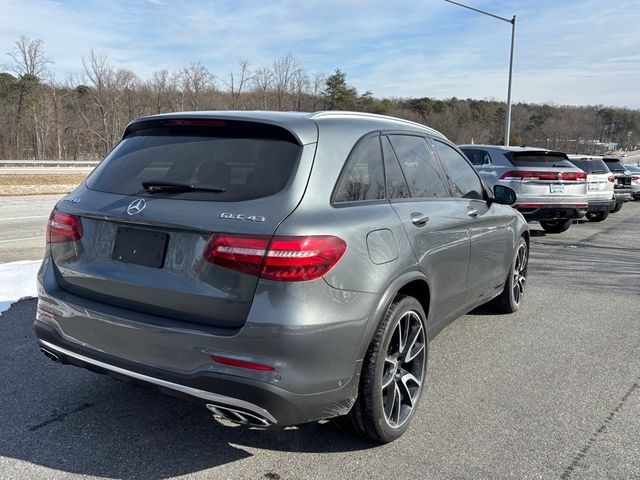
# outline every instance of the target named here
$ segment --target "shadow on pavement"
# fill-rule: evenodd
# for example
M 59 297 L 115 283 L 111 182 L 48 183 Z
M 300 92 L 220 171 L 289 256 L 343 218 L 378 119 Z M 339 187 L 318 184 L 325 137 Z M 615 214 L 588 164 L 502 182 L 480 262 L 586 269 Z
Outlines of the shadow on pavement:
M 137 386 L 123 383 L 75 367 L 50 363 L 39 352 L 31 329 L 36 307 L 36 300 L 27 300 L 15 305 L 0 317 L 3 327 L 0 339 L 1 351 L 8 353 L 0 359 L 0 401 L 1 405 L 0 456 L 13 458 L 60 471 L 111 478 L 163 478 L 196 472 L 246 458 L 253 454 L 244 447 L 269 450 L 298 452 L 333 452 L 366 449 L 374 446 L 328 424 L 308 424 L 292 429 L 260 429 L 222 426 L 203 407 Z

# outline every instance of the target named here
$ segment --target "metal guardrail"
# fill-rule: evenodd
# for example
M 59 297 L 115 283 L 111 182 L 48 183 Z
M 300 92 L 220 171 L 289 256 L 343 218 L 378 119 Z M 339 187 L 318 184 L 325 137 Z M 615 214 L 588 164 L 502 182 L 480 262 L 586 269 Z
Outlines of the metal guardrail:
M 35 167 L 40 166 L 49 167 L 53 166 L 70 167 L 95 167 L 100 161 L 91 161 L 77 160 L 73 161 L 57 160 L 0 160 L 0 168 L 5 167 Z

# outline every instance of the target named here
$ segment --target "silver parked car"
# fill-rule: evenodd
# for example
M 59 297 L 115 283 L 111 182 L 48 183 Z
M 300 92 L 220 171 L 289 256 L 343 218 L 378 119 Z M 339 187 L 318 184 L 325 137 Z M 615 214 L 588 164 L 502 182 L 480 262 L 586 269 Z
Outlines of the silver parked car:
M 351 113 L 195 112 L 144 117 L 129 124 L 120 143 L 76 190 L 58 203 L 49 218 L 47 251 L 39 273 L 39 298 L 35 330 L 43 353 L 51 359 L 157 387 L 198 400 L 219 418 L 261 426 L 296 424 L 337 417 L 361 435 L 384 443 L 403 434 L 415 412 L 425 383 L 429 341 L 451 321 L 487 301 L 501 312 L 515 312 L 524 300 L 530 235 L 524 217 L 507 205 L 515 202 L 515 193 L 507 187 L 486 188 L 463 154 L 440 133 L 420 125 L 388 117 Z
M 461 145 L 460 147 L 489 186 L 501 185 L 509 187 L 516 191 L 518 200 L 514 207 L 529 221 L 539 221 L 544 230 L 549 233 L 559 233 L 567 230 L 572 224 L 574 219 L 582 218 L 585 214 L 588 206 L 586 174 L 569 162 L 565 153 L 531 148 L 495 146 L 489 145 Z
M 614 197 L 614 189 L 615 177 L 610 171 L 607 166 L 600 157 L 580 155 L 568 155 L 570 162 L 584 171 L 587 175 L 587 184 L 588 206 L 586 217 L 589 221 L 596 222 L 605 220 L 616 205 L 616 201 Z

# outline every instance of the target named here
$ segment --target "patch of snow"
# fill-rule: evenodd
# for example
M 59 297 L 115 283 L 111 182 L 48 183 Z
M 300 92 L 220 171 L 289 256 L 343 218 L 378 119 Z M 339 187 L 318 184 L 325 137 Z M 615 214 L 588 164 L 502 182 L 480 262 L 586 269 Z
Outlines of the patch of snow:
M 5 311 L 9 309 L 11 305 L 21 299 L 35 297 L 37 296 L 36 275 L 42 260 L 36 260 L 34 261 L 19 261 L 0 264 L 0 316 Z

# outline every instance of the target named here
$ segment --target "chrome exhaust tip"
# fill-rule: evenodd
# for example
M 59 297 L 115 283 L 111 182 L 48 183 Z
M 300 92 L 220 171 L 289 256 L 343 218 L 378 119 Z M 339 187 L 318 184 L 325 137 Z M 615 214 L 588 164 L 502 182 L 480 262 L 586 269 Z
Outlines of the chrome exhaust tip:
M 216 417 L 220 418 L 239 424 L 263 427 L 269 427 L 273 423 L 268 420 L 254 413 L 218 405 L 207 403 L 206 408 Z
M 40 347 L 40 350 L 44 356 L 45 356 L 49 359 L 54 362 L 58 362 L 60 360 L 59 359 L 58 355 L 51 351 L 43 347 Z

